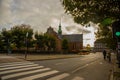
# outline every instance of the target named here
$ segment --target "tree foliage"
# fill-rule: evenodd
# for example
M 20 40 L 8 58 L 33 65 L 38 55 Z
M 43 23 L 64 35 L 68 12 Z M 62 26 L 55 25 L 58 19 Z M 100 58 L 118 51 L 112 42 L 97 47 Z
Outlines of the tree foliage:
M 62 48 L 63 50 L 67 50 L 68 48 L 68 40 L 67 39 L 63 39 L 62 42 Z
M 45 34 L 44 37 L 44 41 L 45 45 L 48 49 L 49 50 L 54 50 L 56 47 L 56 41 L 54 37 L 48 34 Z
M 94 22 L 95 23 L 100 23 L 105 19 L 109 18 L 113 20 L 117 20 L 120 19 L 120 14 L 119 16 L 120 12 L 120 4 L 119 6 L 120 0 L 61 0 L 63 5 L 66 12 L 67 13 L 72 15 L 74 19 L 74 21 L 78 23 L 85 24 L 89 22 L 90 21 Z
M 17 48 L 25 47 L 26 45 L 25 46 L 27 40 L 28 44 L 29 42 L 28 47 L 33 45 L 31 44 L 30 43 L 31 40 L 32 42 L 33 30 L 30 25 L 20 24 L 22 25 L 17 25 L 12 28 L 11 29 L 11 33 L 13 37 L 13 43 L 15 43 Z
M 113 48 L 117 47 L 114 45 L 116 45 L 116 41 L 112 39 L 111 23 L 112 25 L 115 22 L 120 21 L 120 4 L 119 6 L 120 0 L 61 0 L 63 5 L 66 12 L 66 13 L 71 14 L 75 22 L 79 23 L 85 25 L 83 24 L 88 24 L 90 21 L 94 23 L 100 23 L 99 28 L 96 34 L 97 39 L 102 39 L 103 41 L 103 42 L 107 43 L 107 45 L 108 47 L 113 49 Z
M 4 49 L 4 43 L 3 38 L 1 32 L 0 34 L 0 50 Z
M 39 35 L 36 31 L 35 36 L 36 41 L 35 39 L 35 41 L 37 48 L 43 49 L 44 47 L 44 35 L 40 34 Z
M 97 32 L 95 34 L 97 39 L 101 41 L 99 42 L 105 43 L 107 47 L 111 49 L 115 49 L 116 47 L 116 43 L 117 41 L 112 38 L 113 34 L 112 36 L 112 31 L 111 27 L 107 26 L 104 26 L 100 25 L 100 27 L 99 27 Z
M 4 27 L 4 29 L 2 29 L 1 35 L 1 39 L 3 43 L 4 47 L 4 49 L 10 48 L 10 44 L 12 40 L 12 35 L 10 30 L 7 31 Z
M 2 42 L 0 43 L 4 44 L 4 49 L 12 48 L 10 47 L 13 46 L 19 49 L 23 47 L 26 47 L 25 43 L 26 45 L 26 40 L 28 43 L 28 47 L 32 46 L 31 42 L 32 44 L 31 40 L 32 42 L 33 36 L 32 38 L 33 34 L 33 29 L 30 29 L 32 28 L 28 25 L 23 24 L 21 25 L 17 25 L 13 27 L 9 30 L 4 29 L 6 28 L 2 29 L 1 36 L 1 40 Z M 25 35 L 28 33 L 28 36 Z
M 35 33 L 35 37 L 36 41 L 35 42 L 38 48 L 42 49 L 40 50 L 47 48 L 47 50 L 55 50 L 56 46 L 56 42 L 55 38 L 47 34 L 43 34 L 45 35 L 41 34 Z

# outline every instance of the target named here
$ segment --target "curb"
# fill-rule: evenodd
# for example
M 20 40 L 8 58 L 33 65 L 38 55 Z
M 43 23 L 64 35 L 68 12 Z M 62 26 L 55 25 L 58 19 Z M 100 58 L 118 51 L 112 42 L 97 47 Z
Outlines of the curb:
M 62 59 L 66 59 L 71 58 L 82 57 L 80 56 L 76 56 L 74 57 L 65 57 L 57 58 L 53 58 L 41 59 L 30 59 L 20 58 L 18 59 L 22 59 L 28 61 L 40 61 L 49 60 Z
M 1 58 L 1 60 L 0 63 L 7 63 L 9 61 L 10 62 L 18 61 L 19 62 L 19 61 L 44 61 L 44 60 L 55 60 L 55 59 L 68 59 L 68 58 L 77 58 L 77 57 L 81 57 L 82 55 L 78 55 L 78 56 L 66 56 L 64 57 L 64 56 L 60 56 L 60 57 L 58 56 L 58 57 L 54 57 L 53 59 L 52 57 L 46 57 L 46 58 L 38 58 L 38 59 L 34 59 L 35 58 L 32 59 L 28 57 L 27 59 L 24 58 L 24 56 L 21 57 L 21 56 L 12 56 L 12 58 L 9 58 L 9 57 L 11 57 L 10 55 L 7 55 L 8 56 L 4 55 L 5 56 L 8 57 L 8 58 L 3 58 L 3 59 Z M 3 60 L 3 61 L 2 61 Z M 10 60 L 10 61 L 9 61 Z
M 118 68 L 117 62 L 116 55 L 114 56 L 113 65 L 113 69 L 110 76 L 110 80 L 120 80 L 120 68 Z

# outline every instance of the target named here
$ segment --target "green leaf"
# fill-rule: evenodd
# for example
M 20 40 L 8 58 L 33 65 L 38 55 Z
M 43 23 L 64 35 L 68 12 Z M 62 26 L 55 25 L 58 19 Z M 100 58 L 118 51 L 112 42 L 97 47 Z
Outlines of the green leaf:
M 104 26 L 106 26 L 112 24 L 113 20 L 111 18 L 107 18 L 103 20 L 101 24 Z

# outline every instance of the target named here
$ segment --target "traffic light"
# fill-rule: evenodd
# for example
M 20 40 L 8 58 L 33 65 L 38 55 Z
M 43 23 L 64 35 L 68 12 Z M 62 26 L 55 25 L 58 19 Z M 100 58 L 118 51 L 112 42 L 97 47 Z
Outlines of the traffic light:
M 120 19 L 119 21 L 115 21 L 112 25 L 113 37 L 113 38 L 120 39 Z
M 118 32 L 117 32 L 114 34 L 118 37 L 120 37 L 120 31 Z

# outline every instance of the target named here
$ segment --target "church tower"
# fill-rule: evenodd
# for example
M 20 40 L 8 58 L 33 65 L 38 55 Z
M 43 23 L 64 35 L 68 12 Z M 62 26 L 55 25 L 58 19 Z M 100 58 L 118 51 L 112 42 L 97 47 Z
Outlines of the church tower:
M 62 35 L 61 23 L 61 20 L 59 24 L 58 34 L 61 35 Z

